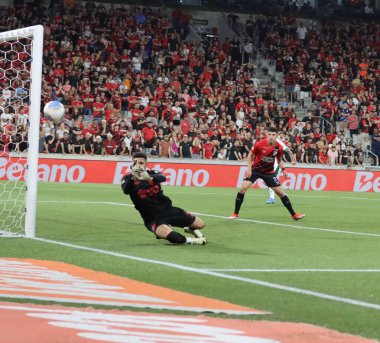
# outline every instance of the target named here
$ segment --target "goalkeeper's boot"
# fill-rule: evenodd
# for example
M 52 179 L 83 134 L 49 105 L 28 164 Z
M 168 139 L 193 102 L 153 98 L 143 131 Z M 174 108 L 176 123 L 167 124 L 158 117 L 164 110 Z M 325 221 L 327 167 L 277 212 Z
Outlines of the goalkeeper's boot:
M 295 220 L 300 220 L 305 217 L 305 214 L 302 214 L 296 213 L 291 217 Z
M 205 237 L 200 237 L 202 238 L 192 238 L 191 242 L 189 243 L 192 245 L 204 245 L 208 242 L 207 241 Z
M 227 218 L 229 219 L 238 219 L 239 217 L 239 215 L 235 213 L 234 213 Z
M 266 204 L 275 204 L 275 199 L 271 198 L 268 198 L 267 202 L 266 200 Z
M 185 232 L 190 234 L 197 238 L 200 238 L 205 237 L 201 231 L 197 229 L 194 229 L 194 230 L 188 227 L 185 227 L 184 230 Z

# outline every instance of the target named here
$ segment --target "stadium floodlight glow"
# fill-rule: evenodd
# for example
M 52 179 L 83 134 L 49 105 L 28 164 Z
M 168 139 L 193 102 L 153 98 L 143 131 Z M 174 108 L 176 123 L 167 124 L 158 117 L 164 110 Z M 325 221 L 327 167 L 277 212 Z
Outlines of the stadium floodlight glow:
M 1 89 L 0 98 L 0 105 L 3 113 L 1 121 L 0 162 L 0 237 L 35 237 L 36 225 L 37 181 L 40 113 L 42 69 L 43 37 L 44 32 L 42 24 L 0 33 L 0 55 L 2 63 L 0 70 Z

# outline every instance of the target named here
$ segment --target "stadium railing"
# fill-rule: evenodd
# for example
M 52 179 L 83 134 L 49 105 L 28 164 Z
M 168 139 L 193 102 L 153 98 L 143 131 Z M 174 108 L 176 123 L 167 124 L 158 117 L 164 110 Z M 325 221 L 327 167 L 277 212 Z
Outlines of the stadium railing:
M 364 151 L 366 164 L 369 168 L 369 166 L 373 166 L 371 162 L 371 155 L 375 162 L 375 166 L 379 166 L 379 160 L 378 156 L 368 149 L 364 148 L 363 151 Z

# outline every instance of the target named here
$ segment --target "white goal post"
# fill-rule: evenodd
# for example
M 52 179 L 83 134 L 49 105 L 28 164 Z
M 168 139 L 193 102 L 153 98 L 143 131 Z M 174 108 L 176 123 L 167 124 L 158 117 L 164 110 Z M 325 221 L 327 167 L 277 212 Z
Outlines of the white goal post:
M 0 237 L 35 237 L 36 225 L 37 181 L 39 142 L 42 71 L 43 41 L 44 32 L 42 24 L 0 33 L 0 162 Z

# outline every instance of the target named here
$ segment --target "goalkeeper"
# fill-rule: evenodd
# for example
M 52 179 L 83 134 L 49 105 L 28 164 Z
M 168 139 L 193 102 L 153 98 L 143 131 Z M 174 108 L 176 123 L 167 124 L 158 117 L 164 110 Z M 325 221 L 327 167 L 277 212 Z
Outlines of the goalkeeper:
M 202 245 L 206 244 L 206 239 L 200 230 L 205 226 L 203 220 L 188 212 L 180 208 L 173 207 L 171 199 L 163 194 L 161 187 L 161 183 L 166 181 L 166 177 L 159 172 L 154 170 L 147 170 L 147 156 L 143 153 L 138 152 L 133 155 L 133 161 L 131 173 L 124 175 L 121 181 L 121 186 L 124 193 L 129 195 L 135 207 L 139 211 L 147 229 L 154 233 L 158 239 L 165 239 L 174 244 L 193 244 Z M 191 233 L 194 237 L 187 237 L 171 229 L 169 225 L 184 228 L 186 233 Z

